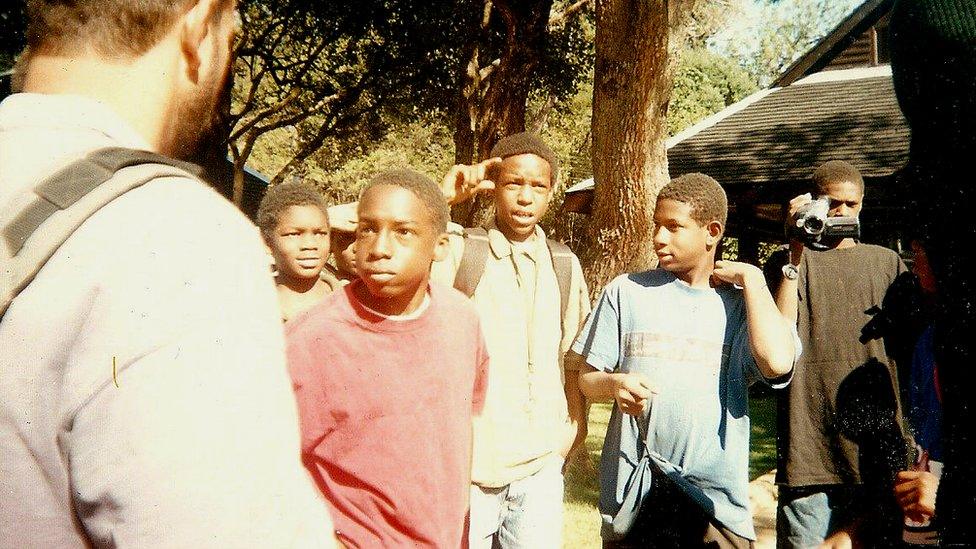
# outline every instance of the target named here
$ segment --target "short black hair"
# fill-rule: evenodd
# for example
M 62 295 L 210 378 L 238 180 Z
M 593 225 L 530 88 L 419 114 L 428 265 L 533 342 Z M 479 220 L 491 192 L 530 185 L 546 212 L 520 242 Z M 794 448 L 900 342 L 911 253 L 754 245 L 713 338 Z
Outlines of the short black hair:
M 360 193 L 360 202 L 370 189 L 379 186 L 395 186 L 408 190 L 420 199 L 430 214 L 432 225 L 438 232 L 446 232 L 447 224 L 450 219 L 450 210 L 447 201 L 438 185 L 429 177 L 411 169 L 390 169 L 375 175 L 366 185 Z
M 657 200 L 669 199 L 689 204 L 691 208 L 691 217 L 702 226 L 713 221 L 718 221 L 724 228 L 727 220 L 728 204 L 726 193 L 715 179 L 702 173 L 688 173 L 673 179 L 660 191 Z
M 547 161 L 550 167 L 552 183 L 556 180 L 559 168 L 558 158 L 542 139 L 539 135 L 533 132 L 523 132 L 502 137 L 491 149 L 490 156 L 504 159 L 513 156 L 524 154 L 533 154 Z
M 829 186 L 836 183 L 850 182 L 855 184 L 863 195 L 864 193 L 864 181 L 859 171 L 854 166 L 847 162 L 842 160 L 833 160 L 826 162 L 816 169 L 812 177 L 813 190 L 820 195 L 826 194 Z
M 298 181 L 278 184 L 268 189 L 260 202 L 256 216 L 256 223 L 264 236 L 270 237 L 279 223 L 282 213 L 292 206 L 314 206 L 320 209 L 328 220 L 328 210 L 329 204 L 325 198 L 318 190 L 308 183 Z

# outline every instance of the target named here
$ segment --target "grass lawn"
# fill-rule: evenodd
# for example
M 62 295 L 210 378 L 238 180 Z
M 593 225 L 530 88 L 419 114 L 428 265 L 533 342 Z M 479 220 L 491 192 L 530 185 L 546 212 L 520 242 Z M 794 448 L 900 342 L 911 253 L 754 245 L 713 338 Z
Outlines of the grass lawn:
M 588 460 L 578 458 L 568 469 L 566 476 L 564 547 L 571 548 L 600 548 L 600 518 L 596 507 L 599 494 L 597 471 L 602 445 L 610 414 L 610 404 L 600 404 L 591 406 L 589 418 L 589 428 L 586 446 Z M 775 398 L 767 392 L 756 391 L 750 398 L 751 435 L 750 466 L 750 479 L 754 479 L 775 467 Z

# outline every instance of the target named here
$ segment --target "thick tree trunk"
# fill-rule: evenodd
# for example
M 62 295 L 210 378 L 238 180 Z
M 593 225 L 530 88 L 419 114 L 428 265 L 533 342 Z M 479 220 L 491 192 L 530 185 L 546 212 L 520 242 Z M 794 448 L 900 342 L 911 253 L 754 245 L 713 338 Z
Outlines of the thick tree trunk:
M 621 273 L 646 269 L 656 264 L 652 242 L 652 217 L 656 196 L 669 179 L 665 146 L 667 135 L 666 117 L 672 84 L 668 44 L 674 3 L 666 0 L 598 0 L 596 7 L 596 56 L 592 126 L 593 144 L 592 153 L 595 187 L 592 214 L 584 242 L 582 261 L 587 280 L 594 295 L 610 280 Z
M 488 158 L 492 147 L 503 136 L 525 131 L 526 104 L 544 49 L 553 0 L 494 0 L 492 16 L 503 21 L 505 32 L 503 50 L 499 58 L 493 61 L 481 58 L 482 68 L 478 59 L 485 47 L 476 47 L 472 53 L 472 61 L 467 70 L 463 95 L 455 128 L 455 160 L 459 163 L 470 163 Z M 454 207 L 453 219 L 466 226 L 478 225 L 487 220 L 489 200 L 480 195 L 476 201 Z M 480 71 L 488 72 L 484 80 L 480 79 Z

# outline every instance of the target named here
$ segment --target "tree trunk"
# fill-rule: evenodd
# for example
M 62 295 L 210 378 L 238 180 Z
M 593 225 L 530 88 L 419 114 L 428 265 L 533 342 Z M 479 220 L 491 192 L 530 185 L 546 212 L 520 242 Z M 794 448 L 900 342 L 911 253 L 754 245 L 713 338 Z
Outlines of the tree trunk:
M 667 133 L 666 117 L 672 86 L 672 72 L 669 61 L 669 37 L 675 1 L 661 0 L 597 0 L 596 11 L 595 70 L 592 127 L 592 155 L 595 186 L 591 218 L 584 242 L 582 262 L 589 286 L 595 296 L 609 280 L 622 273 L 643 270 L 656 265 L 652 242 L 652 216 L 657 194 L 669 180 L 665 144 Z
M 472 65 L 468 67 L 462 99 L 455 128 L 455 160 L 459 163 L 470 163 L 488 158 L 492 147 L 504 136 L 525 131 L 526 105 L 529 93 L 533 86 L 533 79 L 543 54 L 553 0 L 496 0 L 492 2 L 494 16 L 502 19 L 505 31 L 503 51 L 498 59 L 480 68 L 478 58 L 484 46 L 473 48 Z M 489 199 L 480 195 L 475 201 L 454 207 L 453 219 L 465 226 L 477 225 L 487 221 Z M 482 82 L 480 75 L 483 72 L 487 73 Z

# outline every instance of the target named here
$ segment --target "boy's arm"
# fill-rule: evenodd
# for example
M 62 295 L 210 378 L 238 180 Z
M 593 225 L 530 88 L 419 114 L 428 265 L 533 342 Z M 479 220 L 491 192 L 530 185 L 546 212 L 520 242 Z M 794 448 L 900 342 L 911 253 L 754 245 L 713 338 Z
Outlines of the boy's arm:
M 787 374 L 792 370 L 797 351 L 795 346 L 792 326 L 776 306 L 766 284 L 764 276 L 759 268 L 746 263 L 726 261 L 717 261 L 715 265 L 714 276 L 720 280 L 743 287 L 750 347 L 757 366 L 764 377 L 768 379 L 776 378 Z
M 790 278 L 784 274 L 780 274 L 780 279 L 775 298 L 776 306 L 784 317 L 796 324 L 798 313 L 798 277 Z M 798 268 L 801 260 L 804 247 L 803 243 L 795 239 L 791 239 L 789 247 L 789 264 Z M 795 197 L 790 202 L 787 217 L 787 223 L 793 219 L 798 209 L 812 200 L 810 193 Z
M 571 262 L 572 274 L 570 288 L 575 294 L 570 296 L 571 301 L 566 310 L 567 318 L 562 321 L 565 333 L 560 345 L 560 351 L 563 357 L 564 386 L 569 422 L 568 444 L 565 454 L 567 460 L 574 454 L 576 450 L 584 445 L 588 430 L 588 405 L 579 385 L 578 372 L 586 365 L 580 355 L 568 351 L 584 326 L 591 310 L 588 288 L 578 259 L 574 255 Z
M 787 277 L 785 274 L 780 274 L 780 282 L 777 288 L 775 299 L 775 303 L 782 316 L 795 324 L 797 320 L 799 303 L 798 294 L 799 279 Z M 803 247 L 802 243 L 793 242 L 790 246 L 789 264 L 798 269 Z M 794 249 L 798 243 L 799 250 Z
M 568 421 L 568 428 L 565 441 L 561 453 L 567 462 L 583 444 L 587 435 L 588 428 L 587 423 L 587 406 L 586 399 L 580 388 L 578 376 L 578 371 L 583 365 L 580 356 L 570 352 L 565 355 L 565 371 L 564 390 L 567 403 Z

